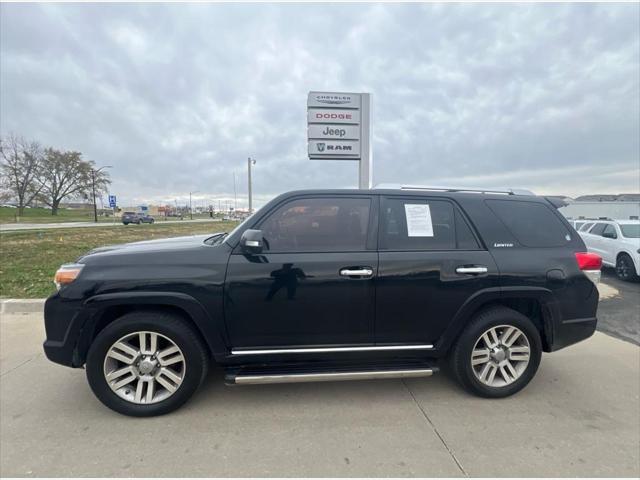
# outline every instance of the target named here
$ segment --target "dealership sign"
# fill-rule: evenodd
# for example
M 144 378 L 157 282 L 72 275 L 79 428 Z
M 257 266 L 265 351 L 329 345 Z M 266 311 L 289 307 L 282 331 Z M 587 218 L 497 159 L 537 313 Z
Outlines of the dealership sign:
M 358 160 L 360 163 L 359 188 L 370 188 L 371 175 L 370 122 L 370 95 L 366 93 L 315 92 L 309 92 L 307 103 L 307 121 L 308 155 L 311 160 Z

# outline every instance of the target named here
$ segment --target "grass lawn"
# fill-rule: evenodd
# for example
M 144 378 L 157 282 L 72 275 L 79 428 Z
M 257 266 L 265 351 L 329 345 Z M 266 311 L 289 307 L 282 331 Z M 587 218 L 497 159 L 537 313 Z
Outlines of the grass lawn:
M 152 239 L 173 237 L 184 235 L 214 233 L 222 231 L 229 231 L 235 227 L 236 222 L 206 222 L 208 223 L 161 224 L 163 223 L 137 225 L 133 227 L 107 227 L 55 229 L 35 231 L 0 233 L 0 297 L 9 298 L 42 298 L 52 293 L 55 289 L 52 279 L 55 272 L 61 264 L 75 261 L 79 256 L 96 247 L 107 245 Z
M 87 209 L 59 209 L 57 216 L 52 215 L 50 209 L 42 208 L 25 208 L 22 216 L 18 216 L 18 208 L 0 207 L 0 224 L 5 223 L 47 223 L 70 222 L 80 221 L 91 222 L 94 220 L 94 215 L 93 210 Z M 193 219 L 210 219 L 209 212 L 203 213 L 193 213 Z M 165 217 L 158 214 L 155 218 L 156 222 L 161 222 L 165 220 L 178 220 L 178 217 Z M 114 217 L 98 216 L 98 222 L 105 222 L 114 223 Z M 120 223 L 120 217 L 115 217 L 115 223 Z M 189 215 L 185 214 L 183 219 L 190 219 Z M 223 214 L 216 214 L 216 217 L 221 218 Z
M 22 216 L 18 216 L 18 208 L 0 207 L 0 223 L 50 223 L 80 221 L 94 221 L 94 215 L 93 210 L 87 209 L 59 209 L 57 216 L 52 215 L 50 209 L 42 208 L 25 208 Z M 113 223 L 113 217 L 106 217 L 98 216 L 99 222 L 107 221 Z

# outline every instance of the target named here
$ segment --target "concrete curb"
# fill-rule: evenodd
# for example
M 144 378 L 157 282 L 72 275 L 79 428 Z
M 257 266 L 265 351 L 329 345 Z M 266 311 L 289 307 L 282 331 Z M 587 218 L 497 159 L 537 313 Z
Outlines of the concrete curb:
M 34 313 L 43 312 L 45 299 L 2 299 L 0 302 L 0 314 Z

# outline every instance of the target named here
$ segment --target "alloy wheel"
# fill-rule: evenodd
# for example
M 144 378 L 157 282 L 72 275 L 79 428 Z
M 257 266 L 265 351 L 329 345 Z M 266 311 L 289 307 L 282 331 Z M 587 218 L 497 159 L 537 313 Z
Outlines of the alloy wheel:
M 503 387 L 511 384 L 521 377 L 530 361 L 530 345 L 527 336 L 518 328 L 508 325 L 499 325 L 486 330 L 478 339 L 473 348 L 471 356 L 471 364 L 475 377 L 483 384 L 492 387 Z
M 146 331 L 140 331 L 126 335 L 115 342 L 108 350 L 104 362 L 104 373 L 105 379 L 112 391 L 125 400 L 137 404 L 150 404 L 159 402 L 168 398 L 178 390 L 185 376 L 186 368 L 185 357 L 179 347 L 169 338 L 156 332 Z
M 631 267 L 625 256 L 621 256 L 616 263 L 616 272 L 619 278 L 626 280 L 630 277 L 631 271 Z

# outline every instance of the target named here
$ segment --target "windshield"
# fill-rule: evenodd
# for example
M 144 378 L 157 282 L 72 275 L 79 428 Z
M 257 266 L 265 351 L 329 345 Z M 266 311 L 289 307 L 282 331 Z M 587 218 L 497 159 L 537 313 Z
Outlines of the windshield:
M 621 231 L 623 236 L 627 238 L 640 238 L 640 224 L 619 224 Z

